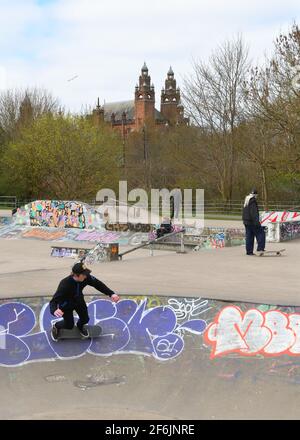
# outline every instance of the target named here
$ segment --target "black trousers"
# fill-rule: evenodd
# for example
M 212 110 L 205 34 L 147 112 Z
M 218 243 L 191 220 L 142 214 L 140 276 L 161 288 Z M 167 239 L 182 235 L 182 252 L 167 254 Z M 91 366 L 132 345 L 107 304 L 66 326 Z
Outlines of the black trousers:
M 167 228 L 161 227 L 156 230 L 157 239 L 158 238 L 159 238 L 163 236 L 172 232 L 172 229 L 171 228 Z
M 74 310 L 78 315 L 79 319 L 77 323 L 77 327 L 81 330 L 82 330 L 83 326 L 89 322 L 89 318 L 87 306 L 85 302 L 84 301 L 79 303 L 73 308 L 75 309 L 69 309 L 64 311 L 63 319 L 60 321 L 56 322 L 55 326 L 59 329 L 72 329 L 74 326 L 74 318 L 73 314 Z
M 255 226 L 253 225 L 245 225 L 246 233 L 246 250 L 247 254 L 252 254 L 254 249 L 254 240 L 256 237 L 257 243 L 257 251 L 264 251 L 265 249 L 265 232 L 262 226 L 260 225 Z

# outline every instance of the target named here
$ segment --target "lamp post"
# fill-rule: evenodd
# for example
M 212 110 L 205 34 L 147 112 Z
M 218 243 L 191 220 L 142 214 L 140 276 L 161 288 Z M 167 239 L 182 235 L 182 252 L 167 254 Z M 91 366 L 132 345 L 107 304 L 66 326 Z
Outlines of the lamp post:
M 144 123 L 142 131 L 143 135 L 143 145 L 144 161 L 145 179 L 145 185 L 146 191 L 148 191 L 150 190 L 149 179 L 149 166 L 148 155 L 146 137 L 146 126 Z

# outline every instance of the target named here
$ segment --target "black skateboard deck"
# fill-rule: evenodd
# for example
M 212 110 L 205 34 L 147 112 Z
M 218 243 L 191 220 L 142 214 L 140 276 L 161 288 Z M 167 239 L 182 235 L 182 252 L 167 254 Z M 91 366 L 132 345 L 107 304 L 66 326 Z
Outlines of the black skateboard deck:
M 263 251 L 259 251 L 257 254 L 257 255 L 262 257 L 263 256 L 281 256 L 282 254 L 285 250 L 286 249 L 279 249 L 281 250 Z
M 88 332 L 88 336 L 86 337 L 82 336 L 79 331 L 76 325 L 71 330 L 65 329 L 60 329 L 58 335 L 58 339 L 56 340 L 67 339 L 85 339 L 99 337 L 102 333 L 102 329 L 100 326 L 96 325 L 85 325 L 84 327 Z

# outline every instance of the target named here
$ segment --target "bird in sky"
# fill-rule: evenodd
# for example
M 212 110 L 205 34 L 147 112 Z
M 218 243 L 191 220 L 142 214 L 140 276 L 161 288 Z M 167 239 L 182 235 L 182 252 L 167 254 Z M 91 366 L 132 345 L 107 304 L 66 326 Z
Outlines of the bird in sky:
M 67 80 L 69 82 L 70 82 L 76 79 L 76 77 L 77 79 L 79 75 L 77 75 Z

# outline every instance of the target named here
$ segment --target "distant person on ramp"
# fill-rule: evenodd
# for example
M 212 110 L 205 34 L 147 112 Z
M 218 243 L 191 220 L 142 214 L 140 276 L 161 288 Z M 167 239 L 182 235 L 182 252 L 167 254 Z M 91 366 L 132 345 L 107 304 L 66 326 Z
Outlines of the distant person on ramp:
M 171 221 L 168 217 L 164 217 L 162 222 L 160 226 L 156 231 L 156 238 L 158 238 L 162 237 L 167 234 L 170 234 L 172 231 L 172 225 Z
M 60 329 L 73 329 L 74 325 L 74 319 L 73 312 L 75 311 L 79 317 L 77 324 L 78 329 L 82 337 L 88 337 L 88 333 L 84 327 L 89 321 L 88 311 L 82 290 L 88 285 L 92 286 L 99 291 L 110 297 L 113 302 L 118 302 L 120 298 L 117 294 L 110 289 L 102 282 L 91 275 L 91 271 L 82 263 L 77 263 L 73 266 L 71 274 L 60 282 L 56 292 L 50 302 L 50 310 L 51 314 L 58 318 L 64 318 L 53 325 L 51 335 L 53 340 L 57 341 L 58 339 Z
M 265 233 L 264 229 L 261 225 L 259 217 L 259 211 L 257 201 L 257 196 L 258 194 L 256 189 L 253 189 L 250 194 L 246 196 L 244 203 L 243 212 L 243 222 L 245 227 L 246 233 L 246 255 L 255 255 L 253 251 L 254 249 L 254 240 L 256 237 L 257 243 L 257 251 L 261 252 L 265 251 Z

